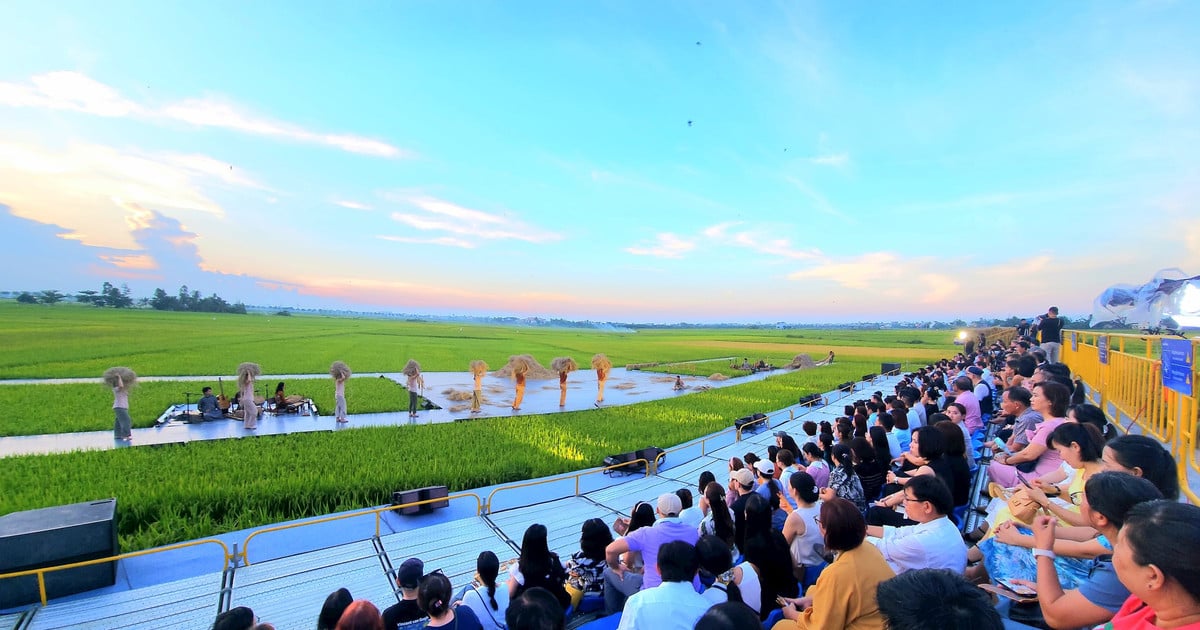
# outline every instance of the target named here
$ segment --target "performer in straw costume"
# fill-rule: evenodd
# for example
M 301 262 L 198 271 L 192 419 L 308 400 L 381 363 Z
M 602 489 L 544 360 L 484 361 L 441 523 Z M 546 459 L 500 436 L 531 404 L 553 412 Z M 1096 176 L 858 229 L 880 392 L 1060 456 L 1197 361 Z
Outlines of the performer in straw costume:
M 569 372 L 574 371 L 579 368 L 576 362 L 572 357 L 559 357 L 552 360 L 551 368 L 559 373 L 560 401 L 559 407 L 565 407 L 567 388 L 567 376 Z
M 114 436 L 116 440 L 132 441 L 131 429 L 132 422 L 129 410 L 128 392 L 137 385 L 137 376 L 129 367 L 114 367 L 105 371 L 103 378 L 106 384 L 112 389 L 114 396 L 113 408 L 115 417 L 114 426 Z
M 472 398 L 471 414 L 481 413 L 482 379 L 486 374 L 488 370 L 488 366 L 486 362 L 482 360 L 472 360 L 469 365 L 474 378 L 474 386 Z
M 237 367 L 237 377 L 239 388 L 239 402 L 243 415 L 243 425 L 245 429 L 257 429 L 258 408 L 255 403 L 255 394 L 254 389 L 255 379 L 262 374 L 260 366 L 256 363 L 250 362 L 244 362 Z
M 345 394 L 345 383 L 351 375 L 351 371 L 345 363 L 341 361 L 335 361 L 331 364 L 330 373 L 335 381 L 335 405 L 334 414 L 337 423 L 347 423 L 347 408 Z
M 409 393 L 409 418 L 417 418 L 417 407 L 419 396 L 418 392 L 423 389 L 424 383 L 419 364 L 417 361 L 410 359 L 401 372 L 407 377 L 406 386 Z
M 512 411 L 519 411 L 524 396 L 526 385 L 526 375 L 530 369 L 530 365 L 528 360 L 525 355 L 517 355 L 509 357 L 509 365 L 511 369 L 512 376 L 515 381 L 515 397 L 512 406 Z
M 593 356 L 591 364 L 596 371 L 598 386 L 598 391 L 595 406 L 599 407 L 604 401 L 604 394 L 605 382 L 612 367 L 611 361 L 603 353 L 599 353 Z

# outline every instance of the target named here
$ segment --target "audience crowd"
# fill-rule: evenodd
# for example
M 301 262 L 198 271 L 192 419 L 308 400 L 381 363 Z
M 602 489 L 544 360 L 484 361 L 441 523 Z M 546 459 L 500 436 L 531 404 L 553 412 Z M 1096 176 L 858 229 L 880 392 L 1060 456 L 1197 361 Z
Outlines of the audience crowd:
M 599 616 L 582 627 L 659 630 L 832 629 L 836 628 L 914 630 L 1020 627 L 1200 630 L 1200 508 L 1180 502 L 1176 461 L 1157 440 L 1133 434 L 1119 436 L 1101 409 L 1085 403 L 1083 386 L 1058 359 L 1063 335 L 1052 307 L 1037 328 L 1025 327 L 1011 344 L 985 344 L 903 376 L 890 395 L 879 392 L 844 407 L 842 416 L 831 422 L 805 421 L 796 435 L 778 430 L 769 449 L 730 459 L 724 481 L 706 470 L 696 484 L 638 504 L 611 525 L 597 518 L 581 523 L 578 551 L 563 559 L 548 549 L 546 526 L 534 523 L 525 532 L 519 556 L 503 565 L 491 550 L 478 555 L 476 579 L 456 592 L 441 571 L 426 573 L 421 559 L 409 558 L 395 571 L 397 602 L 382 610 L 342 589 L 330 594 L 317 616 L 317 628 L 335 630 L 432 628 L 561 630 L 573 613 Z M 213 630 L 269 629 L 241 606 L 219 615 Z M 963 535 L 961 525 L 975 511 L 981 526 Z

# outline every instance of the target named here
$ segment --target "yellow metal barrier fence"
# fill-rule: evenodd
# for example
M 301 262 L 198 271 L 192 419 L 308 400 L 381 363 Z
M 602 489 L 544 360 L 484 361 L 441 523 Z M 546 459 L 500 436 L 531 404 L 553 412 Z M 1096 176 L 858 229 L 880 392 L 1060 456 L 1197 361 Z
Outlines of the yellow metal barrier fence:
M 1066 337 L 1061 358 L 1092 390 L 1091 400 L 1108 413 L 1115 409 L 1114 424 L 1127 433 L 1135 424 L 1143 433 L 1167 444 L 1176 460 L 1181 490 L 1191 503 L 1200 504 L 1197 489 L 1189 486 L 1189 470 L 1200 474 L 1200 461 L 1197 457 L 1197 430 L 1200 394 L 1197 390 L 1200 373 L 1196 360 L 1200 355 L 1200 339 L 1191 340 L 1191 396 L 1163 386 L 1162 337 L 1153 335 L 1111 334 L 1094 331 L 1065 331 Z M 1131 418 L 1127 426 L 1122 422 L 1121 416 Z
M 45 574 L 58 571 L 106 563 L 131 558 L 176 550 L 189 547 L 211 544 L 217 544 L 222 550 L 223 558 L 222 569 L 227 567 L 232 557 L 225 543 L 217 539 L 205 539 L 185 542 L 156 548 L 121 554 L 115 556 L 49 567 L 30 569 L 12 573 L 0 574 L 0 581 L 11 578 L 17 578 L 32 575 L 36 575 L 41 603 L 43 607 L 47 605 L 48 600 L 45 583 Z
M 471 493 L 461 493 L 448 496 L 401 504 L 346 513 L 320 518 L 259 529 L 249 534 L 242 544 L 242 548 L 238 555 L 246 566 L 250 564 L 248 557 L 249 542 L 259 535 L 330 522 L 360 517 L 368 515 L 374 515 L 375 536 L 379 536 L 381 532 L 380 526 L 383 513 L 439 502 L 467 498 L 473 498 L 476 502 L 476 516 L 482 510 L 483 502 L 477 494 Z

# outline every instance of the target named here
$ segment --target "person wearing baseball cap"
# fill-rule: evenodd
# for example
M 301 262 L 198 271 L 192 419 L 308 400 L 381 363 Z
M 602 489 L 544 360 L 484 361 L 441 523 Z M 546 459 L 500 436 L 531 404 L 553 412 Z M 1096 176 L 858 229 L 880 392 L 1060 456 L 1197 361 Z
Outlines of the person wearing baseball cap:
M 421 578 L 424 574 L 424 564 L 419 558 L 409 558 L 404 561 L 396 572 L 396 581 L 401 590 L 402 600 L 396 604 L 386 609 L 383 613 L 384 629 L 389 630 L 395 630 L 400 624 L 427 618 L 426 614 L 420 610 L 417 601 L 418 586 Z
M 737 499 L 729 506 L 734 515 L 735 537 L 735 543 L 739 550 L 744 549 L 746 524 L 745 519 L 745 506 L 749 496 L 754 492 L 755 482 L 755 475 L 748 469 L 744 468 L 730 472 L 729 492 L 737 496 Z
M 683 508 L 679 497 L 673 493 L 664 493 L 657 498 L 657 512 L 658 518 L 652 526 L 640 528 L 608 545 L 606 549 L 606 558 L 608 565 L 604 572 L 605 584 L 604 592 L 606 609 L 609 614 L 622 610 L 628 597 L 641 590 L 658 586 L 662 581 L 657 564 L 658 549 L 670 542 L 679 540 L 694 546 L 698 539 L 698 529 L 685 523 L 678 517 Z M 629 551 L 641 552 L 645 569 L 642 574 L 626 571 L 620 560 L 620 556 Z

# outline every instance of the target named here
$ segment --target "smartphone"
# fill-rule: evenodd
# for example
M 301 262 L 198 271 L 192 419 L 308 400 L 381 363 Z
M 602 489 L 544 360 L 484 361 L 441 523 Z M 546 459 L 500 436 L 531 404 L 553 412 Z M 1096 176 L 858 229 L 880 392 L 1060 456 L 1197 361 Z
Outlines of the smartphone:
M 1020 483 L 1028 487 L 1032 488 L 1032 484 L 1023 476 L 1018 469 L 1015 473 L 1017 478 Z
M 1014 453 L 1009 449 L 1004 441 L 998 437 L 995 437 L 993 443 L 1006 454 L 1011 456 Z
M 1023 584 L 1017 584 L 1008 580 L 998 579 L 997 583 L 1009 590 L 1019 595 L 1028 597 L 1037 595 L 1037 591 Z

